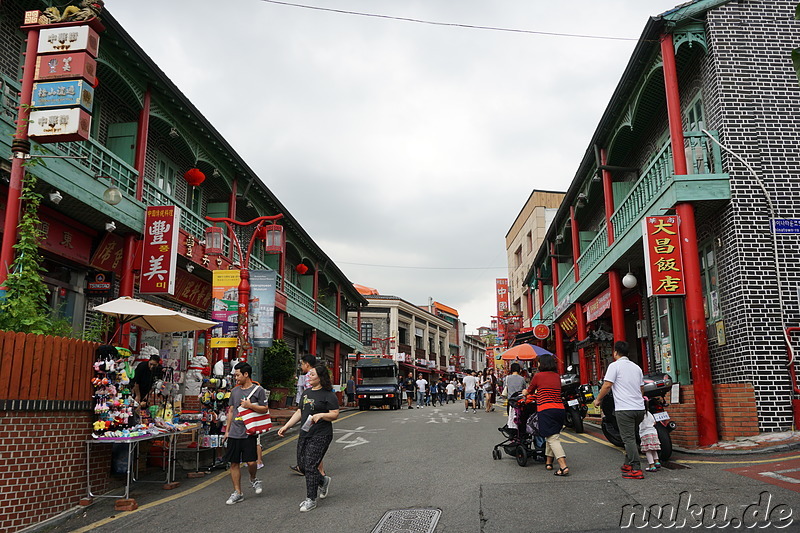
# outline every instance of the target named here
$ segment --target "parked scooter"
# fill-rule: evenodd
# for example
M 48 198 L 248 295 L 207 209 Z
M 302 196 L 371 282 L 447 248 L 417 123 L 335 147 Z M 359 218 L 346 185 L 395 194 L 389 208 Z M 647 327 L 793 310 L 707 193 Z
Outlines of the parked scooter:
M 593 401 L 594 397 L 589 384 L 579 385 L 579 380 L 577 375 L 572 373 L 561 375 L 561 395 L 565 410 L 565 426 L 574 429 L 576 433 L 584 433 L 584 428 L 583 421 L 588 411 L 588 403 Z M 571 365 L 567 370 L 571 372 L 573 367 Z
M 678 426 L 671 420 L 666 409 L 667 403 L 664 397 L 673 385 L 671 377 L 667 374 L 659 373 L 644 375 L 644 395 L 648 400 L 645 404 L 645 408 L 653 415 L 656 421 L 655 427 L 658 435 L 661 447 L 659 458 L 664 462 L 672 456 L 672 444 L 670 432 Z M 603 415 L 602 424 L 602 430 L 607 440 L 613 444 L 620 447 L 624 446 L 614 414 L 614 404 L 613 395 L 610 390 L 608 394 L 604 399 L 601 406 Z M 637 431 L 637 442 L 639 441 Z

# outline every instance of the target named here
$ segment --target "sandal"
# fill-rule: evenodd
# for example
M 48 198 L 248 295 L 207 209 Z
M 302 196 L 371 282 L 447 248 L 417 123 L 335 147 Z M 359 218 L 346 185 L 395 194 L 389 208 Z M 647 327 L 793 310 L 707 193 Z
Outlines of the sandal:
M 555 476 L 564 477 L 568 476 L 569 474 L 569 467 L 565 467 L 563 468 L 559 468 L 554 474 Z
M 553 464 L 546 464 L 545 466 L 546 470 L 551 470 L 549 471 L 553 470 Z
M 644 469 L 644 470 L 648 472 L 655 472 L 659 469 L 655 466 L 650 466 Z

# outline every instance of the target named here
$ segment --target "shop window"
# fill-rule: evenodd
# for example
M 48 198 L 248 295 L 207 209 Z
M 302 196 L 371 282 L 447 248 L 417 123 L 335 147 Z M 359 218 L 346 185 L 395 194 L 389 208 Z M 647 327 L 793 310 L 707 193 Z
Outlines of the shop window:
M 722 318 L 718 282 L 717 269 L 714 246 L 712 242 L 705 243 L 707 244 L 699 246 L 701 273 L 701 280 L 703 295 L 705 316 L 707 323 L 716 322 Z
M 373 340 L 373 323 L 362 323 L 361 328 L 361 341 L 364 346 L 372 346 Z

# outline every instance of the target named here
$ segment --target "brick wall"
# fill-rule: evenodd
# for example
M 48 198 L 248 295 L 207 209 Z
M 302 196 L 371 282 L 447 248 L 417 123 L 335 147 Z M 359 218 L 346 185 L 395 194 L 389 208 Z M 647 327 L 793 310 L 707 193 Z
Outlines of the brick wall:
M 82 497 L 87 495 L 85 441 L 90 435 L 92 416 L 90 412 L 64 411 L 57 412 L 47 411 L 1 411 L 0 416 L 0 484 L 0 522 L 5 532 L 15 531 L 55 516 L 77 505 Z M 111 446 L 92 446 L 93 456 L 90 466 L 93 493 L 101 493 L 111 488 L 111 481 L 108 475 L 111 455 Z
M 717 424 L 721 441 L 733 440 L 737 437 L 743 437 L 757 435 L 759 431 L 758 419 L 756 407 L 755 390 L 752 383 L 728 383 L 714 385 L 715 404 L 717 411 Z M 680 403 L 670 405 L 668 409 L 671 418 L 677 423 L 677 427 L 671 435 L 674 444 L 680 447 L 689 448 L 698 448 L 695 402 L 693 386 L 680 386 Z

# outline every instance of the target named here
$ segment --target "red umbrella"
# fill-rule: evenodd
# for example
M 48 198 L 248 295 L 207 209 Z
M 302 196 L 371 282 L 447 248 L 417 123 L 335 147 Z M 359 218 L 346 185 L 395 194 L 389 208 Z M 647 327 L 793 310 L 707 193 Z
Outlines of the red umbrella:
M 552 355 L 552 353 L 541 347 L 536 345 L 525 343 L 512 347 L 501 354 L 500 358 L 503 360 L 513 360 L 517 359 L 522 360 L 533 360 L 537 358 L 541 355 Z

